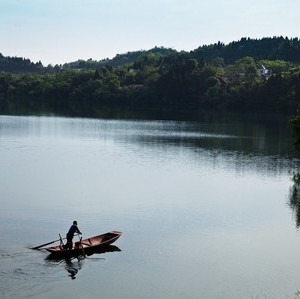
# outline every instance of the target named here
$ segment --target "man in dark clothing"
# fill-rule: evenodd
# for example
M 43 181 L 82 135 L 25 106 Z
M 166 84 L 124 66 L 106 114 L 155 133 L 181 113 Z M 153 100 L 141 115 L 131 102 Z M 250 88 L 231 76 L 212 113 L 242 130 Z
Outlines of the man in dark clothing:
M 73 225 L 70 228 L 66 236 L 67 240 L 67 242 L 64 246 L 64 249 L 68 249 L 71 250 L 73 246 L 73 242 L 72 241 L 75 233 L 77 232 L 78 234 L 82 234 L 78 227 L 77 226 L 77 221 L 73 221 Z

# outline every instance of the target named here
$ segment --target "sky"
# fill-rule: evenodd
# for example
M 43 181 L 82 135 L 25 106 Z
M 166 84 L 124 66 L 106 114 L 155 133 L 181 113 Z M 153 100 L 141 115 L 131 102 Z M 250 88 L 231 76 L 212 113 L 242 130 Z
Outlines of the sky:
M 300 0 L 162 0 L 0 0 L 0 53 L 5 56 L 15 56 L 28 58 L 33 62 L 41 61 L 44 65 L 53 64 L 61 64 L 82 59 L 89 59 L 100 60 L 131 51 L 148 50 L 156 46 L 160 46 L 187 51 L 193 50 L 205 44 L 210 44 L 220 41 L 226 43 L 239 40 L 243 37 L 258 38 L 278 36 L 299 37 L 300 33 Z

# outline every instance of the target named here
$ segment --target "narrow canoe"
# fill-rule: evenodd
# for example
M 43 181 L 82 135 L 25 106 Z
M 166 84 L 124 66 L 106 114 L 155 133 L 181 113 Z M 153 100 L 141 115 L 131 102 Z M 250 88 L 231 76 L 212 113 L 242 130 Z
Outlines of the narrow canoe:
M 48 247 L 47 246 L 46 250 L 51 253 L 52 256 L 58 258 L 64 258 L 77 256 L 82 255 L 87 255 L 100 249 L 113 243 L 120 237 L 122 233 L 118 231 L 112 231 L 107 233 L 81 240 L 77 242 L 73 242 L 73 246 L 72 250 L 66 250 L 60 245 Z

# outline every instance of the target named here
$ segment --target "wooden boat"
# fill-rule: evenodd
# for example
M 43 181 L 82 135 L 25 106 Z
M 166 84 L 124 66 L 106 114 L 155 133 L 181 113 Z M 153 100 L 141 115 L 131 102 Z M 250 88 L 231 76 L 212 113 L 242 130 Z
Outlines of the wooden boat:
M 49 254 L 45 259 L 45 260 L 50 261 L 58 261 L 60 262 L 62 260 L 73 260 L 71 259 L 76 258 L 80 259 L 81 256 L 86 257 L 88 256 L 88 257 L 93 255 L 96 254 L 102 254 L 110 252 L 120 252 L 121 250 L 120 248 L 114 245 L 102 245 L 104 246 L 99 246 L 89 250 L 88 250 L 87 254 L 86 251 L 84 256 L 81 254 L 83 253 L 72 255 L 67 255 L 63 256 L 63 255 L 58 256 L 52 253 Z
M 62 245 L 62 244 L 45 248 L 49 252 L 50 252 L 52 257 L 59 258 L 65 258 L 83 255 L 89 255 L 95 253 L 93 252 L 101 251 L 101 247 L 105 253 L 105 247 L 113 243 L 120 237 L 122 233 L 118 231 L 112 231 L 107 233 L 78 241 L 79 242 L 73 242 L 73 248 L 70 250 L 65 250 Z

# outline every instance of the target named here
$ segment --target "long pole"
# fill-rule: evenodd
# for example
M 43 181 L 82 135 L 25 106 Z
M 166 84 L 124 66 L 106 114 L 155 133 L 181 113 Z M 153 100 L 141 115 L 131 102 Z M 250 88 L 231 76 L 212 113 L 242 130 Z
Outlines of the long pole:
M 61 238 L 57 240 L 56 240 L 43 244 L 33 247 L 30 249 L 36 250 L 40 248 L 51 244 L 57 242 L 61 241 L 62 239 L 66 239 L 67 238 L 63 238 L 61 239 Z

